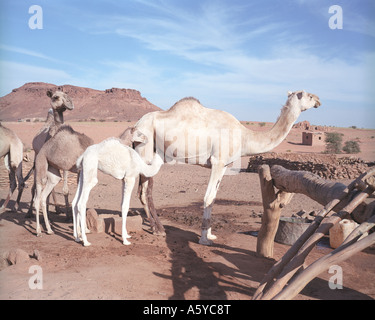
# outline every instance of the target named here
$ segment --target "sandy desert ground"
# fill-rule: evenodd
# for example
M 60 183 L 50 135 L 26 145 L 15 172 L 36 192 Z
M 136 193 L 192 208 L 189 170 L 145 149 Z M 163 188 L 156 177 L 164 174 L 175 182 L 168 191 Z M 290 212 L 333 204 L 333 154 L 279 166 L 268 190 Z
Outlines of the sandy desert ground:
M 154 199 L 157 210 L 166 230 L 166 237 L 151 235 L 146 224 L 141 231 L 131 233 L 131 246 L 122 246 L 121 235 L 101 233 L 88 235 L 92 247 L 84 247 L 73 240 L 72 223 L 65 221 L 65 215 L 56 215 L 52 205 L 50 217 L 55 235 L 44 234 L 38 239 L 35 234 L 35 218 L 26 220 L 25 215 L 31 199 L 31 179 L 22 199 L 20 212 L 7 211 L 0 216 L 0 255 L 15 249 L 20 249 L 31 255 L 36 249 L 41 259 L 31 258 L 11 266 L 3 267 L 0 273 L 0 299 L 147 299 L 164 300 L 171 299 L 250 300 L 263 277 L 276 261 L 288 250 L 289 246 L 275 243 L 275 259 L 266 259 L 256 255 L 256 238 L 252 233 L 259 230 L 263 209 L 258 174 L 242 171 L 236 175 L 225 175 L 219 190 L 213 212 L 213 232 L 219 237 L 212 246 L 198 245 L 203 208 L 203 199 L 210 171 L 197 166 L 179 165 L 164 165 L 154 181 Z M 344 288 L 340 290 L 330 290 L 328 281 L 331 276 L 327 271 L 311 282 L 295 299 L 301 300 L 318 299 L 375 299 L 375 248 L 373 247 L 342 263 Z M 95 208 L 99 214 L 120 214 L 121 182 L 99 173 L 99 183 L 91 192 L 87 208 Z M 117 136 L 133 123 L 125 122 L 79 123 L 70 123 L 78 131 L 83 132 L 98 142 L 108 137 Z M 340 129 L 347 137 L 360 138 L 362 152 L 358 156 L 367 161 L 375 161 L 375 130 L 349 129 Z M 285 141 L 273 151 L 280 152 L 320 153 L 325 147 L 310 147 L 301 145 L 301 131 L 293 129 Z M 26 149 L 30 148 L 32 139 L 41 127 L 42 123 L 3 123 L 15 131 L 24 143 Z M 321 205 L 302 195 L 296 195 L 282 213 L 287 216 L 304 209 L 308 212 L 321 209 Z M 28 272 L 32 265 L 40 266 L 43 274 L 43 289 L 30 290 L 29 281 L 33 274 Z M 315 247 L 308 259 L 308 263 L 328 253 L 333 249 L 323 244 Z M 134 190 L 130 205 L 132 213 L 144 212 Z M 75 176 L 70 174 L 70 200 L 75 195 Z M 4 199 L 7 192 L 7 185 L 3 178 L 1 182 L 0 199 Z M 33 163 L 24 162 L 24 176 Z M 59 200 L 62 204 L 61 182 L 57 187 Z M 248 158 L 242 158 L 242 168 L 247 168 Z M 256 124 L 248 123 L 248 127 L 257 128 Z

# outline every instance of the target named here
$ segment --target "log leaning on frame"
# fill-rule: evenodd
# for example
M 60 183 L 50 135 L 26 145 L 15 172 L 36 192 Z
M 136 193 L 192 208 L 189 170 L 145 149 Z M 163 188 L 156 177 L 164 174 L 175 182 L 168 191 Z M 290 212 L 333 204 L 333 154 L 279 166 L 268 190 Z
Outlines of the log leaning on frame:
M 361 236 L 375 226 L 375 201 L 366 205 L 363 201 L 375 191 L 375 167 L 362 175 L 347 186 L 343 184 L 325 180 L 309 172 L 299 172 L 287 170 L 280 166 L 273 166 L 271 170 L 266 166 L 262 166 L 259 170 L 262 192 L 264 211 L 261 230 L 259 231 L 257 249 L 258 254 L 268 257 L 273 257 L 273 242 L 281 212 L 280 208 L 290 201 L 292 193 L 302 193 L 306 195 L 325 206 L 316 216 L 310 226 L 287 252 L 269 271 L 260 284 L 252 299 L 291 299 L 301 291 L 309 281 L 325 270 L 329 264 L 337 263 L 375 243 L 375 237 L 374 233 L 358 241 Z M 361 225 L 352 232 L 342 245 L 328 255 L 315 262 L 303 271 L 303 266 L 306 258 L 317 242 L 326 234 L 333 225 L 350 214 Z M 302 272 L 289 283 L 287 288 L 283 288 L 298 270 Z M 276 194 L 274 186 L 280 190 Z M 331 215 L 331 211 L 337 212 Z

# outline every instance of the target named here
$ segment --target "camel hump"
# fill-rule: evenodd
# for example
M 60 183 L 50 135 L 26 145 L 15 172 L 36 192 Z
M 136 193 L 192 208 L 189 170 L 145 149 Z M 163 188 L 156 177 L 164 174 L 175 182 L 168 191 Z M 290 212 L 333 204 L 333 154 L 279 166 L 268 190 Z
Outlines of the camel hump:
M 55 136 L 59 136 L 59 140 L 61 136 L 67 136 L 65 137 L 71 136 L 75 136 L 78 140 L 81 146 L 85 149 L 89 146 L 94 144 L 94 141 L 89 137 L 82 133 L 80 133 L 74 130 L 70 125 L 65 124 L 61 126 L 60 126 L 55 134 Z
M 199 100 L 193 97 L 187 97 L 185 98 L 184 98 L 175 103 L 169 110 L 172 111 L 180 111 L 184 110 L 185 111 L 189 110 L 193 111 L 196 110 L 200 110 L 203 108 L 204 108 L 201 104 Z
M 58 128 L 58 129 L 55 134 L 62 132 L 68 132 L 66 133 L 73 134 L 77 132 L 70 126 L 71 125 L 66 124 L 62 125 Z

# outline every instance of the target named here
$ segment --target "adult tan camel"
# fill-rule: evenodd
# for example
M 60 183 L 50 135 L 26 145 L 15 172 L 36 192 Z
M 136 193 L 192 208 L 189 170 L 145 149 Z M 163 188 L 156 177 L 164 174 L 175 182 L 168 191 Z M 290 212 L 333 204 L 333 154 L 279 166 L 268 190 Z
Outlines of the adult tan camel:
M 33 149 L 35 154 L 34 160 L 42 147 L 47 140 L 54 136 L 60 126 L 64 124 L 64 120 L 63 113 L 67 110 L 74 110 L 74 105 L 72 99 L 65 93 L 59 90 L 54 92 L 52 90 L 48 90 L 46 94 L 51 100 L 50 104 L 51 108 L 48 112 L 45 124 L 33 139 L 32 144 Z M 68 197 L 69 191 L 67 181 L 67 173 L 68 172 L 64 171 L 63 176 L 64 184 L 63 189 L 63 193 L 65 198 L 66 210 L 68 210 Z M 30 206 L 26 217 L 31 217 L 33 208 L 33 201 L 35 193 L 35 180 L 31 191 L 32 193 L 32 198 Z M 34 161 L 34 165 L 25 178 L 27 180 L 35 168 L 35 159 Z M 56 208 L 56 200 L 55 195 L 53 189 L 52 192 Z
M 10 186 L 8 195 L 0 209 L 0 213 L 3 213 L 7 207 L 9 201 L 11 197 L 17 186 L 16 177 L 18 181 L 18 194 L 16 202 L 14 206 L 14 210 L 18 210 L 19 203 L 21 198 L 24 187 L 24 180 L 22 174 L 23 148 L 23 143 L 13 131 L 5 127 L 0 123 L 0 158 L 4 157 L 5 166 L 9 174 L 9 180 Z
M 85 135 L 75 131 L 68 125 L 62 125 L 57 131 L 55 135 L 47 141 L 45 143 L 37 155 L 35 161 L 35 176 L 36 190 L 34 198 L 34 204 L 36 212 L 37 229 L 36 227 L 37 236 L 41 236 L 41 230 L 39 222 L 39 210 L 41 204 L 48 235 L 53 233 L 49 223 L 46 206 L 46 198 L 61 179 L 60 170 L 77 173 L 76 164 L 77 160 L 90 145 L 94 144 L 93 140 Z
M 50 104 L 51 108 L 48 112 L 47 118 L 45 124 L 34 138 L 32 142 L 33 149 L 37 154 L 48 139 L 55 135 L 57 130 L 64 122 L 64 118 L 63 113 L 67 110 L 74 110 L 74 105 L 72 99 L 65 93 L 59 90 L 54 92 L 52 90 L 48 90 L 46 94 L 51 100 Z
M 168 162 L 172 160 L 180 161 L 191 164 L 196 164 L 211 168 L 211 173 L 204 199 L 204 208 L 202 228 L 200 243 L 209 246 L 216 237 L 211 232 L 211 211 L 221 181 L 228 166 L 236 161 L 241 157 L 268 152 L 277 146 L 285 139 L 301 112 L 314 107 L 318 108 L 321 104 L 317 96 L 304 91 L 288 92 L 288 98 L 277 121 L 269 131 L 258 132 L 247 129 L 234 117 L 226 112 L 203 107 L 196 98 L 183 98 L 167 111 L 158 111 L 147 114 L 138 121 L 135 127 L 146 135 L 148 139 L 148 144 L 136 146 L 136 149 L 146 161 L 151 161 L 154 151 L 164 155 L 164 161 Z M 156 232 L 164 233 L 164 229 L 154 210 L 149 209 L 153 208 L 152 197 L 147 190 L 150 179 L 140 178 L 140 199 L 150 220 L 155 220 L 152 224 L 157 227 Z

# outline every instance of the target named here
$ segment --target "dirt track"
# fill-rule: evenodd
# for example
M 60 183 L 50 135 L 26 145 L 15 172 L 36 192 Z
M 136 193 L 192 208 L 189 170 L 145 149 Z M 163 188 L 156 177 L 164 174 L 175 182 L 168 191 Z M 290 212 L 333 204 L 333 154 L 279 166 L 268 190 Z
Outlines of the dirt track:
M 25 215 L 30 199 L 30 188 L 25 190 L 21 205 L 22 213 L 8 211 L 0 217 L 0 254 L 13 249 L 21 249 L 31 255 L 37 249 L 42 260 L 32 259 L 4 268 L 0 271 L 0 299 L 212 299 L 247 300 L 251 298 L 262 278 L 275 261 L 256 256 L 256 238 L 252 234 L 260 229 L 260 218 L 263 211 L 257 174 L 243 171 L 237 175 L 224 177 L 213 210 L 213 233 L 219 237 L 211 247 L 198 245 L 202 213 L 203 198 L 210 171 L 197 166 L 177 165 L 165 165 L 155 179 L 154 188 L 154 201 L 166 230 L 166 237 L 158 237 L 149 233 L 147 224 L 143 226 L 143 231 L 132 234 L 132 246 L 123 246 L 120 234 L 88 234 L 92 246 L 87 248 L 75 242 L 72 235 L 72 223 L 65 221 L 64 215 L 55 215 L 52 208 L 50 218 L 55 235 L 44 234 L 40 239 L 35 236 L 35 220 L 26 220 Z M 314 280 L 298 295 L 296 299 L 375 299 L 375 275 L 373 267 L 375 260 L 375 248 L 360 253 L 343 264 L 344 290 L 330 290 L 327 283 L 332 274 L 324 273 Z M 98 184 L 92 191 L 88 205 L 101 213 L 120 214 L 121 182 L 100 173 Z M 86 133 L 98 142 L 109 136 L 115 136 L 122 132 L 130 123 L 117 123 L 112 125 L 100 123 L 75 125 L 76 130 Z M 296 195 L 290 205 L 282 211 L 285 216 L 303 210 L 308 211 L 317 210 L 322 207 L 305 196 Z M 33 265 L 39 265 L 43 272 L 43 290 L 30 290 L 28 283 L 31 275 L 28 268 Z M 27 146 L 38 128 L 28 124 L 12 124 L 13 128 Z M 305 146 L 287 143 L 297 141 L 299 133 L 293 132 L 277 151 L 293 149 L 303 153 Z M 309 257 L 308 262 L 330 252 L 330 248 L 322 245 L 315 248 Z M 279 259 L 289 247 L 275 243 L 275 259 Z M 143 211 L 134 191 L 131 202 L 132 211 Z M 366 148 L 366 161 L 374 160 L 373 151 Z M 7 190 L 1 187 L 0 199 L 4 199 Z M 246 170 L 248 159 L 242 158 L 242 168 Z M 70 199 L 76 190 L 72 184 Z

